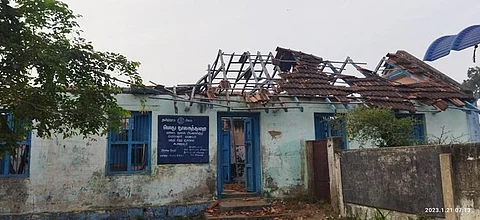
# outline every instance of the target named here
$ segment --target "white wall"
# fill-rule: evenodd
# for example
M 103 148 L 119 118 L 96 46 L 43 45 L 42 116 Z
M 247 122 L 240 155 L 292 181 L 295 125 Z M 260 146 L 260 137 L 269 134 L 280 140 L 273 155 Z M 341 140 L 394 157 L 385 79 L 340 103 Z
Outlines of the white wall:
M 467 113 L 459 109 L 449 108 L 444 111 L 436 113 L 434 112 L 419 112 L 419 113 L 425 113 L 426 132 L 427 138 L 430 140 L 438 140 L 442 135 L 442 140 L 444 140 L 444 144 L 448 144 L 453 141 L 454 142 L 461 142 L 459 143 L 469 142 L 471 138 L 470 135 L 470 130 L 468 122 Z M 420 107 L 419 111 L 423 110 Z
M 107 140 L 105 136 L 86 139 L 76 137 L 67 139 L 55 138 L 48 140 L 41 139 L 33 135 L 32 139 L 30 177 L 23 179 L 0 179 L 0 213 L 17 213 L 75 211 L 99 208 L 113 207 L 158 205 L 205 201 L 209 201 L 215 193 L 216 187 L 216 111 L 207 111 L 204 115 L 210 116 L 210 163 L 206 164 L 165 165 L 157 166 L 157 121 L 158 115 L 174 115 L 173 103 L 169 101 L 149 100 L 145 110 L 152 111 L 153 117 L 151 152 L 152 174 L 117 175 L 107 176 L 105 171 L 106 163 Z M 120 95 L 118 99 L 120 105 L 129 110 L 140 111 L 140 99 L 131 95 Z M 188 115 L 200 115 L 198 106 L 194 106 L 189 112 L 184 112 L 182 107 L 179 114 Z
M 203 202 L 212 200 L 216 193 L 217 147 L 217 111 L 227 111 L 223 108 L 206 109 L 197 103 L 186 113 L 185 108 L 188 103 L 178 102 L 178 115 L 201 115 L 210 117 L 209 136 L 209 164 L 157 165 L 157 123 L 158 115 L 175 115 L 172 101 L 148 99 L 145 110 L 152 112 L 152 130 L 151 155 L 152 174 L 119 175 L 107 176 L 105 172 L 107 144 L 106 137 L 94 137 L 87 139 L 77 137 L 63 140 L 61 137 L 48 140 L 41 139 L 33 135 L 31 154 L 30 177 L 23 179 L 0 179 L 0 213 L 19 213 L 73 211 L 112 207 L 161 205 L 194 202 Z M 273 196 L 284 196 L 303 192 L 308 184 L 305 157 L 305 141 L 315 139 L 314 113 L 333 112 L 327 104 L 302 104 L 305 110 L 291 109 L 287 112 L 280 110 L 260 111 L 262 186 L 263 193 Z M 456 135 L 469 132 L 465 114 L 458 110 L 449 110 L 436 114 L 426 113 L 427 135 L 438 134 L 440 126 L 444 125 Z M 143 97 L 125 94 L 117 96 L 119 104 L 128 110 L 140 111 L 140 101 Z M 230 103 L 239 107 L 246 107 L 240 103 Z M 338 110 L 343 108 L 342 104 L 337 106 Z
M 157 123 L 158 115 L 175 115 L 172 101 L 148 99 L 143 110 L 140 106 L 140 101 L 143 97 L 125 94 L 118 96 L 118 103 L 128 110 L 135 111 L 145 110 L 152 112 L 152 121 L 151 164 L 153 165 L 151 174 L 107 175 L 105 171 L 106 163 L 107 141 L 105 136 L 85 139 L 78 137 L 64 139 L 55 137 L 48 140 L 41 139 L 33 135 L 31 153 L 30 177 L 23 179 L 0 179 L 0 196 L 5 199 L 0 200 L 0 213 L 24 213 L 76 211 L 112 207 L 159 205 L 193 202 L 203 202 L 212 200 L 216 193 L 217 143 L 217 111 L 226 111 L 226 109 L 216 107 L 212 109 L 204 108 L 201 112 L 202 105 L 194 104 L 187 113 L 184 108 L 188 103 L 178 102 L 178 115 L 202 115 L 210 117 L 209 136 L 209 164 L 157 165 Z M 280 196 L 305 190 L 306 185 L 304 141 L 314 139 L 314 112 L 331 111 L 326 104 L 318 108 L 306 107 L 303 113 L 296 109 L 272 111 L 268 113 L 261 111 L 261 141 L 263 189 L 274 196 Z M 245 104 L 237 103 L 237 107 L 245 107 Z

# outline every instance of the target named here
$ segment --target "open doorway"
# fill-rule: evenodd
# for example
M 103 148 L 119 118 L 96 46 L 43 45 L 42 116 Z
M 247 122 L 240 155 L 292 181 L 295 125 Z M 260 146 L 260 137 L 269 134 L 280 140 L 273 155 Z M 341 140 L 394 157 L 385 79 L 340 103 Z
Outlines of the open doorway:
M 217 183 L 219 196 L 224 190 L 233 191 L 258 193 L 260 188 L 260 163 L 259 130 L 258 115 L 251 114 L 231 114 L 219 115 L 218 120 L 218 156 L 219 161 Z
M 226 145 L 230 142 L 230 149 L 229 153 L 230 159 L 230 167 L 229 172 L 226 176 L 225 182 L 223 184 L 223 190 L 232 190 L 236 191 L 243 192 L 247 191 L 245 181 L 245 160 L 246 162 L 245 153 L 245 137 L 244 126 L 245 122 L 244 118 L 240 117 L 223 117 L 222 120 L 222 128 L 223 132 L 229 132 L 230 140 L 226 139 L 227 142 L 222 143 Z

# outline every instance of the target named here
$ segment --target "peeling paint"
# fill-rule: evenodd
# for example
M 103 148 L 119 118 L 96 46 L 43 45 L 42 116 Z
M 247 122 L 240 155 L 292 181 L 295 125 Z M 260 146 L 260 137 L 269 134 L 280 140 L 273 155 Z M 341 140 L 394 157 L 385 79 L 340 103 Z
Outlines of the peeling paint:
M 279 189 L 275 182 L 274 183 L 274 179 L 271 177 L 267 177 L 265 178 L 266 186 L 270 191 L 275 191 Z

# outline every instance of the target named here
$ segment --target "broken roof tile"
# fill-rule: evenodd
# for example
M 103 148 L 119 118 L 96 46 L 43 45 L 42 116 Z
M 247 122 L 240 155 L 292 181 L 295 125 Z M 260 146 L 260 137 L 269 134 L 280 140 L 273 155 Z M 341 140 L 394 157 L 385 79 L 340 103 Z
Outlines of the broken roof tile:
M 460 100 L 456 98 L 452 98 L 448 100 L 453 103 L 455 105 L 459 107 L 465 106 L 465 103 Z
M 334 98 L 338 100 L 340 102 L 344 104 L 346 104 L 350 102 L 350 101 L 347 97 L 343 96 L 334 96 Z
M 387 54 L 388 60 L 387 58 L 386 63 L 394 64 L 407 71 L 411 73 L 416 72 L 421 73 L 437 82 L 441 84 L 447 85 L 459 91 L 469 91 L 465 87 L 451 78 L 419 59 L 405 51 L 400 50 L 395 53 L 391 53 Z
M 459 99 L 467 99 L 472 97 L 457 88 L 455 83 L 449 82 L 445 83 L 437 79 L 444 79 L 445 75 L 437 73 L 438 71 L 420 63 L 414 57 L 407 53 L 400 51 L 394 54 L 390 54 L 387 63 L 395 64 L 395 68 L 399 66 L 405 71 L 412 73 L 425 73 L 434 79 L 406 85 L 394 82 L 382 77 L 370 74 L 374 72 L 367 71 L 370 75 L 364 78 L 359 78 L 354 76 L 329 74 L 322 72 L 322 68 L 318 68 L 322 58 L 300 52 L 281 48 L 277 48 L 277 58 L 287 54 L 291 55 L 290 59 L 296 61 L 295 67 L 289 72 L 279 74 L 283 81 L 280 81 L 279 86 L 280 90 L 286 91 L 288 95 L 307 96 L 316 96 L 320 97 L 333 96 L 338 100 L 346 102 L 347 98 L 340 98 L 350 94 L 355 93 L 359 94 L 361 99 L 366 99 L 372 105 L 382 107 L 389 107 L 394 109 L 403 110 L 414 111 L 414 104 L 409 100 L 420 99 L 427 102 L 435 105 L 442 109 L 449 104 L 441 99 L 449 100 L 456 105 L 461 105 L 463 102 Z M 336 78 L 344 80 L 350 87 L 333 86 Z M 365 70 L 360 68 L 355 68 L 359 71 L 365 72 Z
M 439 109 L 446 109 L 450 102 L 457 106 L 464 106 L 466 101 L 473 100 L 473 94 L 467 90 L 460 84 L 427 64 L 404 51 L 388 54 L 383 75 L 379 76 L 374 72 L 363 68 L 353 63 L 344 62 L 342 67 L 336 67 L 333 63 L 318 56 L 284 48 L 277 47 L 275 57 L 271 54 L 265 56 L 267 61 L 262 64 L 262 70 L 256 67 L 243 68 L 243 64 L 242 67 L 229 70 L 229 63 L 217 64 L 218 57 L 208 74 L 203 77 L 195 88 L 197 92 L 213 98 L 229 90 L 231 95 L 245 95 L 247 91 L 257 94 L 251 97 L 254 101 L 265 102 L 273 96 L 280 94 L 285 95 L 307 97 L 331 97 L 343 103 L 347 103 L 353 100 L 362 100 L 369 106 L 386 107 L 398 110 L 416 111 L 412 100 L 418 100 L 421 104 L 433 105 Z M 409 84 L 403 84 L 398 81 L 390 81 L 387 76 L 403 72 L 414 78 L 417 82 Z M 354 66 L 356 70 L 366 76 L 361 78 L 350 75 L 341 74 L 347 64 Z M 256 58 L 248 52 L 244 52 L 239 58 L 237 63 L 244 63 L 251 59 L 255 58 L 254 64 L 258 64 Z M 227 78 L 234 81 L 223 81 L 219 73 L 223 71 L 237 75 Z M 268 76 L 262 75 L 266 66 L 274 68 L 273 74 Z M 273 93 L 269 94 L 263 92 L 255 93 L 262 88 Z M 324 68 L 331 69 L 332 73 L 324 71 Z M 341 86 L 344 82 L 349 86 Z M 227 66 L 226 70 L 220 68 Z M 244 89 L 236 87 L 241 85 Z M 215 84 L 211 83 L 215 79 Z
M 438 109 L 443 111 L 448 108 L 448 103 L 445 101 L 441 99 L 437 99 L 439 100 L 435 100 L 437 101 L 432 104 L 432 105 Z

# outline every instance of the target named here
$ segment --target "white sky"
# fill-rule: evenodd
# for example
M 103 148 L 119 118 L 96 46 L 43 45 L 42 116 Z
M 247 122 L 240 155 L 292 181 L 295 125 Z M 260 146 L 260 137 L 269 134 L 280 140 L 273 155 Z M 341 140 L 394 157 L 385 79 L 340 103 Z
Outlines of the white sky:
M 273 0 L 269 1 L 249 0 L 236 1 L 220 0 L 129 0 L 64 0 L 75 13 L 83 15 L 79 22 L 86 38 L 92 42 L 97 49 L 121 53 L 130 59 L 141 62 L 140 72 L 146 83 L 150 80 L 160 84 L 170 85 L 196 82 L 205 72 L 207 65 L 213 62 L 219 49 L 229 53 L 233 52 L 241 53 L 247 50 L 253 53 L 260 51 L 264 53 L 273 52 L 277 46 L 303 51 L 331 60 L 343 60 L 348 56 L 359 62 L 367 62 L 370 69 L 374 69 L 381 58 L 389 52 L 394 52 L 399 49 L 405 50 L 421 59 L 429 45 L 440 36 L 454 34 L 471 25 L 479 24 L 480 0 L 453 1 L 449 0 L 405 0 L 401 1 L 347 0 L 297 1 Z M 473 47 L 459 52 L 452 52 L 449 56 L 428 63 L 458 81 L 465 79 L 467 68 L 475 65 L 472 60 Z M 477 61 L 480 66 L 480 51 Z

